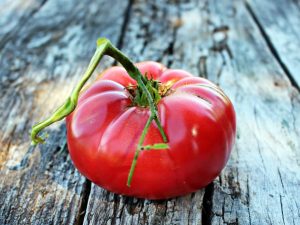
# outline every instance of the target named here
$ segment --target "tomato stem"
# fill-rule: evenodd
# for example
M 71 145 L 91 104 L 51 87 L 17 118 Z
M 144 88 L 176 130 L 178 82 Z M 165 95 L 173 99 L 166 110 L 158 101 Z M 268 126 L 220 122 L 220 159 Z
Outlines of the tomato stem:
M 50 117 L 43 121 L 33 126 L 31 132 L 31 138 L 33 144 L 44 143 L 45 139 L 39 136 L 39 132 L 48 126 L 57 121 L 61 120 L 67 116 L 75 110 L 78 100 L 80 92 L 87 81 L 90 78 L 102 57 L 106 54 L 112 57 L 121 63 L 131 77 L 136 80 L 138 85 L 141 89 L 146 95 L 151 113 L 147 122 L 143 130 L 140 138 L 138 144 L 131 167 L 128 177 L 127 185 L 130 186 L 130 185 L 140 151 L 143 149 L 143 143 L 151 123 L 154 120 L 157 125 L 164 142 L 168 142 L 167 137 L 163 129 L 158 117 L 158 113 L 156 104 L 152 96 L 146 86 L 147 80 L 140 72 L 136 66 L 132 63 L 128 57 L 115 47 L 114 47 L 108 39 L 104 38 L 99 38 L 97 41 L 97 47 L 95 52 L 90 62 L 86 71 L 81 79 L 63 105 L 58 108 Z M 152 146 L 154 148 L 160 147 L 163 149 L 169 148 L 167 144 L 157 144 Z M 146 146 L 148 151 L 151 147 L 151 146 Z
M 128 177 L 127 183 L 127 187 L 128 186 L 130 187 L 132 179 L 132 178 L 136 165 L 139 154 L 142 149 L 143 146 L 142 145 L 143 143 L 149 128 L 151 123 L 153 119 L 153 117 L 154 116 L 150 115 L 143 130 L 139 140 L 137 148 L 135 152 L 134 158 L 132 162 Z
M 83 77 L 73 90 L 70 97 L 68 97 L 64 104 L 57 109 L 50 117 L 43 121 L 33 126 L 31 132 L 31 136 L 32 144 L 44 143 L 45 139 L 38 135 L 41 130 L 57 121 L 61 120 L 71 113 L 73 112 L 76 107 L 78 100 L 79 94 L 84 85 L 90 77 L 94 71 L 102 57 L 107 50 L 110 44 L 109 40 L 104 40 L 99 42 L 99 39 L 97 42 L 97 49 L 90 62 L 87 69 L 84 74 Z
M 129 186 L 130 188 L 132 179 L 139 155 L 142 150 L 158 150 L 167 149 L 169 146 L 167 144 L 161 143 L 150 145 L 143 146 L 143 143 L 147 134 L 148 131 L 151 124 L 151 123 L 154 119 L 153 115 L 150 115 L 146 123 L 139 140 L 137 148 L 135 152 L 134 158 L 132 162 L 128 177 L 127 184 L 128 188 Z

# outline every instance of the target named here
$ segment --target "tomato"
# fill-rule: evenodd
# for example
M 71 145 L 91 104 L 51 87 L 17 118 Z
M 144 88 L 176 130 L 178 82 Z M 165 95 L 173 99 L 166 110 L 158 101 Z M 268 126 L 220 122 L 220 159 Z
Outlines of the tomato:
M 149 107 L 143 107 L 132 104 L 132 99 L 127 87 L 135 87 L 136 81 L 129 76 L 123 67 L 113 67 L 103 72 L 99 78 L 80 95 L 76 109 L 67 118 L 67 139 L 70 155 L 76 167 L 83 175 L 96 184 L 112 192 L 124 195 L 150 199 L 164 199 L 183 195 L 194 192 L 210 183 L 218 176 L 228 160 L 235 139 L 236 129 L 236 121 L 233 105 L 221 89 L 206 79 L 193 76 L 186 71 L 168 69 L 156 62 L 143 62 L 136 65 L 143 75 L 158 81 L 170 90 L 157 104 L 158 114 L 163 128 L 167 135 L 169 148 L 164 150 L 144 150 L 140 152 L 130 188 L 126 184 L 128 175 L 141 133 L 150 115 Z M 150 145 L 164 142 L 155 122 L 152 122 L 145 138 L 144 145 Z

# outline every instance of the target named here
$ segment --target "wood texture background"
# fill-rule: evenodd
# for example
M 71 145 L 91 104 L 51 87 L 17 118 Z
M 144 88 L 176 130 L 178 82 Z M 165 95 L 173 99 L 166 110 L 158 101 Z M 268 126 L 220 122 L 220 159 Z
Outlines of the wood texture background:
M 0 224 L 186 224 L 258 224 L 300 224 L 300 53 L 300 2 L 296 0 L 233 0 L 208 0 L 147 1 L 143 0 L 101 0 L 88 2 L 77 0 L 1 0 L 0 5 L 0 190 Z M 31 147 L 28 133 L 32 125 L 46 116 L 62 103 L 82 74 L 95 48 L 95 40 L 101 36 L 107 37 L 135 61 L 151 60 L 161 62 L 171 68 L 181 68 L 214 81 L 225 91 L 232 100 L 236 109 L 238 129 L 236 143 L 227 166 L 216 180 L 204 189 L 190 195 L 165 201 L 151 201 L 124 197 L 110 193 L 92 184 L 77 172 L 73 166 L 67 151 L 65 135 L 65 124 L 61 122 L 49 128 L 49 136 L 47 144 Z M 99 67 L 98 72 L 114 63 L 111 59 L 105 58 Z

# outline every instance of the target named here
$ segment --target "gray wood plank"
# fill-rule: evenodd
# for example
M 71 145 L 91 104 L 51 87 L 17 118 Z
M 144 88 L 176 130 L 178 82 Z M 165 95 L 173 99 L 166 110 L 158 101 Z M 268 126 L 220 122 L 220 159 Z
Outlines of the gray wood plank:
M 173 68 L 180 68 L 185 69 L 197 75 L 206 76 L 221 86 L 233 101 L 237 112 L 238 128 L 237 141 L 228 165 L 219 178 L 214 181 L 205 191 L 201 190 L 193 195 L 161 202 L 136 200 L 113 195 L 93 185 L 89 200 L 84 224 L 97 224 L 105 221 L 109 224 L 296 224 L 300 223 L 299 208 L 300 196 L 297 191 L 300 183 L 299 171 L 300 163 L 300 144 L 298 138 L 300 121 L 297 117 L 300 111 L 300 94 L 293 86 L 279 63 L 270 50 L 258 28 L 245 6 L 243 1 L 184 1 L 177 3 L 167 3 L 159 1 L 147 2 L 142 0 L 134 2 L 125 36 L 123 50 L 137 61 L 149 59 L 161 61 Z M 169 215 L 169 204 L 176 206 Z M 197 206 L 193 203 L 196 196 Z
M 30 146 L 28 132 L 33 124 L 48 115 L 59 105 L 70 92 L 76 81 L 81 75 L 94 51 L 96 40 L 99 36 L 105 36 L 111 39 L 113 43 L 117 44 L 122 36 L 122 29 L 127 7 L 129 1 L 97 1 L 87 4 L 82 1 L 72 0 L 68 1 L 50 0 L 41 2 L 28 0 L 29 1 L 7 1 L 1 2 L 1 13 L 0 49 L 1 53 L 0 66 L 0 124 L 0 224 L 76 224 L 81 222 L 85 208 L 85 200 L 88 196 L 90 183 L 76 171 L 71 162 L 66 148 L 65 127 L 62 123 L 55 125 L 48 130 L 50 134 L 46 144 L 35 147 Z M 112 60 L 104 60 L 102 67 L 112 64 Z
M 300 183 L 299 170 L 300 165 L 299 146 L 299 121 L 300 101 L 299 92 L 293 88 L 284 71 L 273 55 L 242 1 L 185 1 L 181 3 L 154 1 L 135 1 L 131 10 L 125 38 L 120 41 L 123 17 L 127 4 L 96 3 L 88 7 L 83 7 L 83 3 L 48 1 L 40 7 L 32 8 L 25 7 L 20 13 L 19 20 L 26 20 L 22 27 L 10 29 L 13 35 L 7 36 L 1 44 L 0 76 L 1 82 L 0 108 L 2 125 L 0 129 L 1 146 L 0 157 L 0 224 L 66 224 L 81 223 L 79 214 L 84 215 L 84 224 L 298 224 L 300 216 L 298 187 Z M 219 84 L 232 99 L 237 110 L 238 124 L 238 132 L 237 143 L 229 163 L 219 178 L 207 188 L 191 195 L 166 201 L 146 201 L 123 197 L 109 193 L 98 187 L 92 186 L 86 213 L 83 200 L 89 193 L 89 184 L 73 167 L 66 151 L 64 127 L 60 124 L 50 129 L 50 138 L 47 144 L 35 149 L 29 146 L 27 132 L 32 124 L 32 118 L 40 119 L 50 112 L 64 99 L 60 97 L 67 95 L 80 75 L 94 49 L 94 41 L 100 35 L 110 37 L 114 43 L 123 43 L 123 50 L 135 60 L 140 61 L 148 59 L 160 61 L 174 68 L 183 68 L 197 75 L 205 76 Z M 112 61 L 105 61 L 104 65 L 109 65 Z M 106 28 L 113 22 L 112 28 Z
M 300 46 L 300 5 L 299 1 L 291 0 L 259 1 L 261 0 L 248 0 L 248 9 L 252 14 L 261 29 L 261 31 L 265 36 L 270 46 L 273 50 L 273 53 L 278 59 L 290 77 L 299 90 L 300 84 L 300 56 L 299 52 Z
M 202 201 L 204 192 L 200 191 L 194 194 L 172 199 L 168 201 L 152 201 L 121 196 L 119 195 L 113 194 L 92 184 L 91 192 L 84 220 L 84 225 L 91 224 L 165 224 L 201 224 Z
M 184 45 L 185 40 L 191 36 L 191 30 L 182 26 L 178 32 L 178 48 L 174 52 L 183 51 L 188 48 L 199 46 L 202 52 L 206 52 L 206 72 L 208 77 L 218 83 L 232 99 L 236 109 L 237 115 L 238 132 L 236 144 L 230 162 L 219 178 L 215 180 L 212 195 L 211 211 L 212 224 L 300 224 L 299 209 L 300 196 L 298 190 L 300 182 L 299 173 L 300 169 L 299 158 L 300 160 L 299 123 L 300 101 L 299 92 L 295 89 L 272 53 L 254 21 L 251 17 L 242 1 L 221 1 L 213 0 L 202 6 L 200 12 L 193 8 L 182 16 L 183 24 L 198 24 L 199 29 L 193 32 L 195 39 L 197 35 L 202 39 Z M 193 55 L 185 54 L 183 61 L 191 64 L 197 62 Z M 201 14 L 202 18 L 196 16 Z
M 88 203 L 87 211 L 84 220 L 84 225 L 93 224 L 195 224 L 202 225 L 202 214 L 204 210 L 202 206 L 204 193 L 204 189 L 190 195 L 165 201 L 151 201 L 125 197 L 112 194 L 92 184 L 91 192 Z M 156 1 L 147 1 L 141 0 L 133 3 L 123 42 L 123 46 L 122 50 L 132 58 L 135 62 L 146 60 L 162 61 L 167 65 L 173 61 L 172 46 L 173 46 L 175 33 L 177 28 L 180 23 L 179 19 L 180 5 L 174 2 Z

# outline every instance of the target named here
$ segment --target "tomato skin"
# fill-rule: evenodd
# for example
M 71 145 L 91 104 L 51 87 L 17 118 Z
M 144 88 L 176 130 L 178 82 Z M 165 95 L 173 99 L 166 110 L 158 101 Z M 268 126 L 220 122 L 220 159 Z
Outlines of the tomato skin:
M 165 199 L 190 193 L 204 187 L 217 177 L 226 164 L 233 146 L 236 133 L 236 122 L 234 108 L 227 96 L 215 85 L 206 79 L 195 77 L 185 71 L 166 69 L 163 65 L 153 62 L 143 62 L 136 65 L 142 73 L 170 86 L 173 91 L 170 95 L 163 97 L 157 105 L 159 117 L 164 130 L 167 135 L 170 148 L 166 150 L 158 150 L 142 151 L 139 156 L 133 177 L 131 187 L 126 186 L 127 178 L 140 135 L 150 114 L 149 109 L 135 106 L 131 106 L 131 102 L 125 86 L 137 84 L 126 72 L 122 67 L 113 67 L 103 72 L 99 79 L 81 94 L 78 105 L 74 112 L 67 117 L 67 136 L 70 155 L 77 169 L 92 182 L 114 193 L 148 199 Z M 164 142 L 155 124 L 153 121 L 145 139 L 144 145 Z

